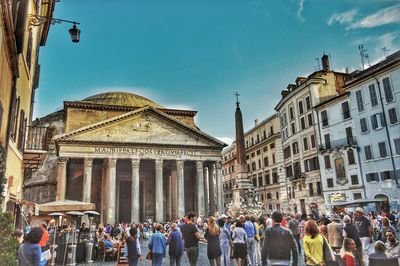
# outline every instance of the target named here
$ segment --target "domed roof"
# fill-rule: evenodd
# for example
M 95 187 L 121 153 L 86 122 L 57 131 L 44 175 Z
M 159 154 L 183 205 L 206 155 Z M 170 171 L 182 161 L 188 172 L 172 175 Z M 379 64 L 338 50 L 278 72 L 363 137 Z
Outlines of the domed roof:
M 125 106 L 136 107 L 141 108 L 139 107 L 150 106 L 156 108 L 164 108 L 164 107 L 142 96 L 127 92 L 105 92 L 107 93 L 102 93 L 91 96 L 84 99 L 82 101 L 94 103 L 98 104 L 111 105 Z

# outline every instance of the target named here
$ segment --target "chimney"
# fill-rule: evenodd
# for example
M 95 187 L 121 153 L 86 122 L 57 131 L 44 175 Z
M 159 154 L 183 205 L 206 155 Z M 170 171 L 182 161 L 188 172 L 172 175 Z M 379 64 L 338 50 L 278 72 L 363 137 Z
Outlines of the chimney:
M 328 55 L 324 54 L 321 59 L 322 61 L 322 65 L 323 71 L 330 71 L 330 66 L 329 59 Z
M 257 120 L 256 118 L 255 120 L 254 123 L 255 121 L 255 126 L 258 126 L 259 122 L 258 118 Z

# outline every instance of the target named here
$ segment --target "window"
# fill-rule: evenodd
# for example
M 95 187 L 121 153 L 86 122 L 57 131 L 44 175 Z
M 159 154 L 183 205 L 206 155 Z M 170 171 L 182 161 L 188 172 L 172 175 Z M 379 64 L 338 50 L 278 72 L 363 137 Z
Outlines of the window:
M 260 138 L 258 134 L 257 135 L 257 143 L 261 142 L 260 141 Z
M 361 193 L 353 193 L 353 198 L 354 200 L 361 199 L 362 198 Z
M 398 155 L 400 155 L 400 138 L 398 139 L 394 139 L 395 153 Z
M 26 61 L 29 71 L 31 68 L 32 51 L 32 45 L 33 39 L 32 34 L 32 30 L 30 27 L 28 35 L 28 41 L 26 57 Z
M 303 145 L 304 151 L 310 150 L 309 149 L 308 144 L 308 140 L 306 136 L 303 140 Z
M 356 92 L 356 96 L 357 104 L 358 112 L 360 112 L 364 111 L 364 105 L 362 96 L 361 91 L 362 90 L 360 90 Z
M 271 143 L 270 145 L 270 149 L 274 149 L 275 147 L 275 143 Z
M 361 132 L 364 133 L 369 131 L 368 127 L 367 120 L 366 118 L 361 118 L 360 120 Z
M 327 149 L 331 149 L 330 136 L 329 134 L 325 134 L 324 136 L 325 144 L 325 148 Z
M 294 120 L 294 114 L 293 107 L 289 107 L 289 116 L 291 121 Z
M 279 192 L 276 192 L 276 199 L 279 199 Z
M 269 164 L 268 159 L 268 157 L 264 157 L 264 165 L 266 168 Z
M 25 115 L 24 110 L 20 110 L 20 116 L 18 136 L 17 148 L 21 151 L 24 149 L 25 135 L 25 131 L 27 124 L 27 120 L 25 117 Z
M 381 175 L 381 180 L 383 181 L 391 179 L 393 179 L 394 175 L 393 176 L 393 171 L 384 171 L 380 173 Z
M 16 140 L 18 124 L 18 118 L 20 110 L 20 97 L 18 96 L 13 103 L 12 112 L 13 120 L 12 118 L 11 130 L 12 128 L 10 135 L 11 139 L 15 142 Z
M 398 118 L 396 110 L 396 108 L 392 108 L 388 110 L 389 118 L 390 125 L 391 124 L 396 124 L 398 122 Z
M 313 171 L 318 170 L 319 170 L 319 166 L 318 157 L 315 157 L 304 161 L 304 166 L 305 172 Z M 300 168 L 299 171 L 300 173 Z
M 251 165 L 247 164 L 248 170 L 248 172 L 252 171 L 250 170 L 250 166 Z
M 321 113 L 322 126 L 325 127 L 323 126 L 327 126 L 329 125 L 328 121 L 328 117 L 326 109 L 325 111 L 324 109 Z
M 300 162 L 296 162 L 293 164 L 293 168 L 294 174 L 295 179 L 297 179 L 301 178 L 301 169 Z
M 311 109 L 311 105 L 310 98 L 308 95 L 305 99 L 306 103 L 306 109 L 309 110 Z
M 293 175 L 292 165 L 288 165 L 290 166 L 285 167 L 286 173 L 286 177 L 290 179 L 294 176 Z
M 331 156 L 328 155 L 324 156 L 325 168 L 327 169 L 331 169 L 331 166 L 330 157 Z
M 270 184 L 270 177 L 269 172 L 266 172 L 265 175 L 265 184 L 268 185 Z
M 308 119 L 308 125 L 310 128 L 313 124 L 312 113 L 310 113 L 307 115 Z
M 252 162 L 252 170 L 255 171 L 256 169 L 256 163 L 254 162 Z
M 366 178 L 367 182 L 379 181 L 379 174 L 377 173 L 368 173 L 367 175 L 366 173 Z
M 305 125 L 305 118 L 303 117 L 300 118 L 301 125 L 301 129 L 304 130 L 306 128 Z
M 278 183 L 278 175 L 276 171 L 273 171 L 272 174 L 273 183 L 276 184 L 274 183 Z
M 352 133 L 352 128 L 350 127 L 348 127 L 344 130 L 346 130 L 346 134 L 347 142 L 349 145 L 353 145 L 354 143 L 354 141 Z
M 364 147 L 365 155 L 365 160 L 369 160 L 373 159 L 373 155 L 372 150 L 370 145 Z
M 380 157 L 383 158 L 388 156 L 386 147 L 386 143 L 384 142 L 380 142 L 378 143 L 379 149 Z
M 293 136 L 296 132 L 295 123 L 293 123 L 295 122 L 291 123 L 291 133 Z
M 311 148 L 315 148 L 316 145 L 315 140 L 315 136 L 313 135 L 310 136 L 311 144 Z
M 370 85 L 369 86 L 369 93 L 370 95 L 371 107 L 374 107 L 378 105 L 378 101 L 376 93 L 375 86 L 376 85 L 372 84 Z
M 299 143 L 296 142 L 292 143 L 292 148 L 293 154 L 298 154 L 299 152 L 298 144 Z
M 311 196 L 315 195 L 314 194 L 313 184 L 311 183 L 307 184 L 309 185 L 309 195 Z
M 351 117 L 350 116 L 349 105 L 347 101 L 345 102 L 344 102 L 340 105 L 342 105 L 342 113 L 343 119 L 347 119 Z
M 273 126 L 270 126 L 270 135 L 273 135 L 274 134 L 274 130 Z
M 299 114 L 303 114 L 304 110 L 303 109 L 303 105 L 302 101 L 300 101 L 298 102 Z
M 321 195 L 322 193 L 322 191 L 321 182 L 317 182 L 317 195 Z
M 275 164 L 276 162 L 275 158 L 275 154 L 272 154 L 272 163 Z
M 263 134 L 263 139 L 266 139 L 266 131 L 264 129 Z
M 351 165 L 355 164 L 355 160 L 354 153 L 352 149 L 349 149 L 347 152 L 348 161 L 349 165 Z
M 271 193 L 267 193 L 267 199 L 271 199 L 272 198 Z
M 251 154 L 252 159 L 253 158 L 255 157 L 255 153 L 253 151 Z
M 351 181 L 352 185 L 358 185 L 359 183 L 358 176 L 356 175 L 351 175 Z
M 261 161 L 262 160 L 258 160 L 258 168 L 261 169 L 262 168 Z
M 251 140 L 251 144 L 253 147 L 254 143 L 254 138 L 252 136 Z
M 246 160 L 249 160 L 249 155 L 246 155 Z
M 382 113 L 378 113 L 371 116 L 371 121 L 372 129 L 376 130 L 376 129 L 384 127 L 385 123 L 384 121 L 384 117 Z
M 265 153 L 268 149 L 268 147 L 266 145 L 264 148 L 263 146 L 263 150 Z
M 255 178 L 253 178 L 252 181 L 254 187 L 257 187 L 257 179 Z
M 260 149 L 256 151 L 257 155 L 260 155 L 261 154 L 261 150 Z
M 393 101 L 393 94 L 391 86 L 389 77 L 382 79 L 384 91 L 386 102 L 390 102 Z
M 332 188 L 334 186 L 333 182 L 333 178 L 327 178 L 327 186 L 328 188 Z

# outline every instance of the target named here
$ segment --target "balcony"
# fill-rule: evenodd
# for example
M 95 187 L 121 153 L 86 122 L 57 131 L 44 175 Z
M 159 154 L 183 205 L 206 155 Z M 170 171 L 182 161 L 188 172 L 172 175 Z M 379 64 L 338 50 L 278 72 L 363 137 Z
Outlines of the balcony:
M 25 144 L 25 150 L 34 151 L 43 150 L 41 151 L 45 151 L 48 149 L 48 145 L 50 138 L 51 140 L 52 131 L 47 127 L 34 127 L 28 126 L 27 129 L 27 134 Z
M 331 139 L 330 143 L 324 143 L 319 146 L 319 151 L 322 151 L 335 149 L 343 147 L 357 147 L 357 141 L 355 137 L 351 137 L 353 138 L 344 138 L 332 140 Z

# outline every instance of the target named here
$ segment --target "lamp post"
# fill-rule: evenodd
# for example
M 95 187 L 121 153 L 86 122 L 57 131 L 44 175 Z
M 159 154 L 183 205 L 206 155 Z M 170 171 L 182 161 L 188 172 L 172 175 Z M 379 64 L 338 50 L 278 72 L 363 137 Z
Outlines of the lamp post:
M 46 22 L 51 22 L 49 23 L 53 25 L 58 24 L 64 23 L 62 22 L 73 24 L 72 28 L 69 29 L 69 33 L 71 37 L 71 41 L 77 44 L 80 40 L 80 36 L 81 30 L 76 27 L 80 24 L 79 22 L 61 19 L 45 16 L 38 15 L 34 14 L 30 14 L 29 17 L 29 26 L 39 26 L 45 23 Z

